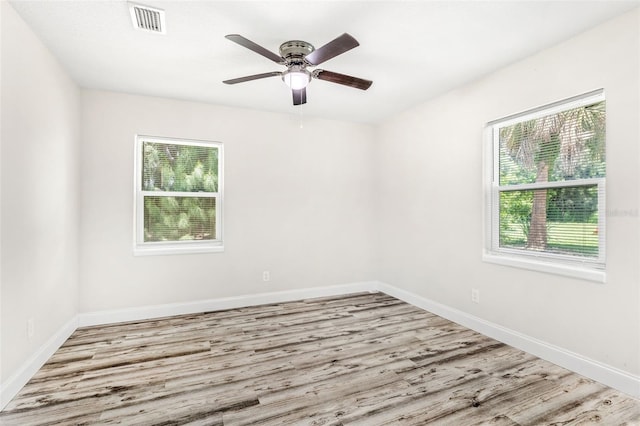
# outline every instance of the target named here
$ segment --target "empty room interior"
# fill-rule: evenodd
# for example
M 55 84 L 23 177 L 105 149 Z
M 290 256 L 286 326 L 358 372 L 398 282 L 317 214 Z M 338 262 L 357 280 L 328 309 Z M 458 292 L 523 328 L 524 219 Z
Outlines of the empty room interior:
M 384 424 L 501 425 L 639 425 L 640 417 L 640 2 L 636 1 L 76 1 L 1 1 L 0 424 L 380 425 Z

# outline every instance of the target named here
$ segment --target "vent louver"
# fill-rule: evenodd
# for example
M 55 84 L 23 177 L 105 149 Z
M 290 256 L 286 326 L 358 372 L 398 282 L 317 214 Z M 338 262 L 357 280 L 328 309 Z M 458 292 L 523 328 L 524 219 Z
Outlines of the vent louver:
M 165 34 L 165 14 L 164 10 L 138 4 L 129 3 L 129 7 L 133 24 L 135 28 L 156 33 Z

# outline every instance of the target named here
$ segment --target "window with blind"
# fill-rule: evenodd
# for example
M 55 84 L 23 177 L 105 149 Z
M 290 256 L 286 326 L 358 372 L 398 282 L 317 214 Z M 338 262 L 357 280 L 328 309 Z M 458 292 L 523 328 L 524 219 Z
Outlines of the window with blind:
M 485 234 L 485 260 L 508 265 L 522 267 L 600 281 L 605 279 L 605 166 L 606 114 L 604 92 L 600 90 L 491 122 L 486 128 L 487 210 L 487 230 Z
M 165 254 L 222 251 L 222 144 L 217 142 L 200 141 L 142 136 L 136 136 L 135 173 L 135 235 L 134 250 L 135 254 Z

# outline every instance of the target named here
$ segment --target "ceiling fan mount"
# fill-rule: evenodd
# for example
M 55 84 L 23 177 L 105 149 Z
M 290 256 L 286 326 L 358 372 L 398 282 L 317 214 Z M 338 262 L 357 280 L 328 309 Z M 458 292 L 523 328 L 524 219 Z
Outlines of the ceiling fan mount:
M 299 65 L 304 63 L 304 58 L 315 50 L 313 45 L 304 41 L 296 40 L 292 40 L 281 44 L 279 49 L 280 55 L 284 59 L 287 66 L 292 65 Z
M 226 38 L 267 58 L 276 63 L 287 67 L 286 71 L 275 71 L 222 81 L 226 84 L 234 84 L 281 75 L 282 80 L 292 89 L 293 104 L 298 105 L 306 103 L 306 87 L 312 78 L 323 80 L 363 90 L 367 90 L 371 86 L 372 81 L 321 69 L 316 69 L 312 71 L 307 70 L 307 67 L 314 67 L 359 45 L 355 38 L 346 33 L 317 49 L 311 44 L 305 41 L 297 40 L 291 40 L 281 44 L 278 55 L 238 34 L 229 34 Z

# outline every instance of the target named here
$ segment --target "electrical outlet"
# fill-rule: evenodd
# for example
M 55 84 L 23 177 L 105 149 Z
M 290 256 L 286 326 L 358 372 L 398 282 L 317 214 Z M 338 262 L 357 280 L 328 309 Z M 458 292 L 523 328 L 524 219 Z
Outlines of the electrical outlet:
M 480 293 L 479 289 L 472 288 L 471 293 L 471 298 L 472 302 L 480 304 Z
M 33 338 L 35 334 L 35 320 L 32 318 L 31 318 L 27 320 L 27 335 L 29 339 Z
M 267 282 L 270 281 L 270 272 L 268 271 L 263 271 L 263 281 Z

